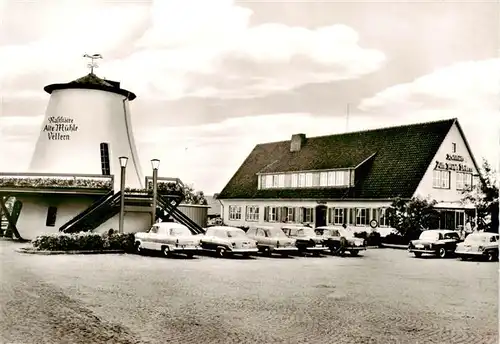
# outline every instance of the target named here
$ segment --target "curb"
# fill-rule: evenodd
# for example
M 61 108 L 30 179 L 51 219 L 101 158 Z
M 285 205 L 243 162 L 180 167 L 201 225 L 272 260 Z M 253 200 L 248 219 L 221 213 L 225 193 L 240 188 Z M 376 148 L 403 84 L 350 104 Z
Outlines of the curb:
M 408 248 L 408 246 L 406 245 L 402 245 L 388 244 L 384 244 L 383 242 L 382 246 L 384 247 L 398 249 L 402 249 L 407 250 Z
M 123 250 L 85 250 L 63 251 L 40 251 L 33 248 L 26 247 L 24 248 L 19 248 L 15 250 L 16 252 L 28 254 L 50 255 L 77 254 L 110 254 L 125 253 L 125 251 Z

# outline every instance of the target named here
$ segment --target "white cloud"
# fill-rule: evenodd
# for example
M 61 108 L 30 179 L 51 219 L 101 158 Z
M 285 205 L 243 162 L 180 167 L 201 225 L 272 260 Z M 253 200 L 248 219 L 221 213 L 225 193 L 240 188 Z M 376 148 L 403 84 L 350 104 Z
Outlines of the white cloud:
M 445 118 L 458 118 L 470 143 L 477 160 L 481 161 L 481 157 L 485 157 L 495 165 L 499 167 L 499 140 L 500 118 L 499 112 L 500 106 L 500 59 L 489 59 L 491 60 L 463 62 L 452 65 L 421 77 L 409 83 L 392 86 L 361 102 L 358 108 L 369 114 L 379 117 L 381 121 L 387 121 L 404 123 L 434 120 Z
M 83 74 L 86 63 L 81 56 L 86 52 L 90 53 L 99 52 L 105 55 L 127 43 L 131 33 L 147 19 L 147 8 L 143 5 L 136 5 L 132 3 L 115 5 L 107 4 L 97 0 L 88 1 L 60 1 L 50 6 L 38 2 L 8 4 L 3 12 L 6 17 L 19 17 L 26 13 L 31 17 L 33 13 L 37 14 L 30 23 L 30 30 L 44 34 L 37 37 L 31 37 L 26 44 L 11 44 L 0 46 L 0 58 L 3 66 L 10 66 L 0 70 L 0 83 L 3 89 L 8 89 L 20 75 L 28 78 L 30 74 L 45 73 L 51 78 L 76 78 Z M 16 21 L 3 25 L 3 29 L 7 30 L 12 37 L 18 34 L 22 36 L 22 29 Z M 34 87 L 38 89 L 40 85 L 27 85 L 22 88 Z M 52 80 L 52 82 L 62 82 L 63 80 Z
M 81 57 L 84 52 L 101 52 L 105 57 L 120 49 L 129 51 L 129 56 L 118 60 L 112 58 L 102 61 L 98 74 L 111 79 L 122 80 L 123 85 L 144 96 L 174 99 L 187 95 L 239 97 L 260 95 L 279 90 L 286 90 L 308 83 L 354 78 L 373 72 L 380 68 L 386 57 L 381 52 L 360 47 L 357 33 L 345 25 L 335 25 L 312 30 L 278 24 L 267 24 L 251 27 L 249 21 L 252 12 L 248 9 L 234 4 L 232 0 L 199 0 L 153 1 L 149 8 L 140 3 L 127 4 L 92 1 L 63 2 L 45 11 L 44 19 L 30 23 L 31 30 L 43 30 L 44 36 L 25 45 L 0 46 L 0 59 L 10 67 L 0 71 L 0 82 L 3 88 L 16 87 L 17 89 L 31 87 L 24 82 L 22 87 L 14 80 L 20 76 L 28 79 L 30 74 L 43 73 L 45 82 L 60 82 L 83 75 L 85 63 Z M 140 27 L 150 21 L 150 26 L 142 37 L 134 42 L 131 35 Z M 39 90 L 41 84 L 31 85 Z

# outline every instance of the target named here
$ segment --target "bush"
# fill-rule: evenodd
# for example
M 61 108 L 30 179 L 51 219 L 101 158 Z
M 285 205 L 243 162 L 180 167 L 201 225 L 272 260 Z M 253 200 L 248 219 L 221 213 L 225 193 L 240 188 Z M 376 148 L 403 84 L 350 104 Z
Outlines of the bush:
M 411 240 L 419 239 L 418 238 L 421 232 L 422 231 L 420 231 L 416 233 L 414 233 L 413 232 L 411 236 L 404 236 L 400 234 L 396 233 L 391 233 L 386 236 L 386 237 L 382 238 L 382 242 L 386 244 L 401 245 L 408 245 Z
M 32 242 L 33 247 L 38 250 L 59 251 L 88 250 L 94 250 L 98 251 L 105 250 L 125 250 L 127 253 L 133 251 L 134 243 L 134 233 L 118 234 L 101 234 L 85 232 L 81 232 L 79 233 L 70 234 L 64 233 L 58 233 L 39 236 L 35 239 Z
M 361 232 L 353 233 L 355 237 L 364 239 L 367 243 L 367 246 L 380 246 L 381 244 L 381 237 L 379 232 L 373 231 L 369 233 L 365 231 Z

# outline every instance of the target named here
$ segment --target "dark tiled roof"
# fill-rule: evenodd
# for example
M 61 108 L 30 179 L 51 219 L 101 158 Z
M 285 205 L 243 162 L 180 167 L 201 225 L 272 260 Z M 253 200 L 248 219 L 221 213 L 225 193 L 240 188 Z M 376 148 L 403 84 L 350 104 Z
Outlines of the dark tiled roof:
M 73 81 L 68 84 L 92 85 L 98 85 L 110 87 L 115 87 L 113 84 L 109 83 L 105 80 L 98 77 L 94 74 L 92 73 L 87 74 L 89 75 L 84 76 Z
M 257 145 L 243 163 L 220 194 L 219 199 L 280 198 L 325 199 L 358 198 L 389 199 L 395 197 L 411 198 L 441 144 L 456 119 L 438 121 L 326 136 L 307 138 L 300 152 L 290 152 L 290 141 L 267 143 Z M 269 189 L 257 190 L 257 172 L 283 172 L 343 168 L 355 166 L 375 153 L 373 157 L 356 171 L 356 182 L 354 187 L 350 188 Z
M 120 88 L 120 83 L 115 81 L 108 80 L 102 79 L 92 73 L 90 73 L 82 77 L 67 83 L 53 84 L 45 86 L 44 89 L 47 93 L 51 94 L 54 90 L 73 89 L 89 89 L 100 90 L 119 94 L 124 96 L 131 100 L 136 98 L 135 94 L 127 90 Z

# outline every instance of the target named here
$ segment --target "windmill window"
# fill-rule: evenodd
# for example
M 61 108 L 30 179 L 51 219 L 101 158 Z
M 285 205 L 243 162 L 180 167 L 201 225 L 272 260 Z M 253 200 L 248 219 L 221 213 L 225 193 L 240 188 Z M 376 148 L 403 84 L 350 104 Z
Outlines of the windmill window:
M 46 222 L 46 226 L 50 227 L 54 227 L 56 222 L 57 214 L 57 207 L 50 206 L 48 209 L 47 214 Z
M 110 175 L 110 164 L 109 151 L 109 147 L 108 143 L 101 143 L 100 146 L 101 166 L 102 175 Z

